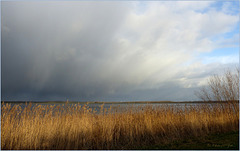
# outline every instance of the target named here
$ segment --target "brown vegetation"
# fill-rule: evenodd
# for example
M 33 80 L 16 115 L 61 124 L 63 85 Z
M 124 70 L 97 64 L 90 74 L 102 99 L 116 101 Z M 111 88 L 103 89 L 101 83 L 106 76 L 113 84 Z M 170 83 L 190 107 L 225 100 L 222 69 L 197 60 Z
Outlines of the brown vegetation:
M 1 125 L 1 149 L 41 149 L 43 150 L 54 149 L 58 150 L 63 149 L 135 149 L 142 146 L 157 144 L 163 144 L 188 137 L 200 137 L 205 136 L 211 133 L 233 131 L 238 130 L 239 124 L 239 112 L 233 109 L 232 104 L 228 103 L 221 104 L 215 103 L 214 105 L 202 104 L 195 106 L 177 106 L 171 105 L 149 106 L 140 106 L 136 107 L 130 106 L 124 110 L 111 108 L 105 109 L 101 106 L 100 114 L 86 105 L 82 106 L 78 104 L 65 108 L 63 105 L 52 106 L 54 105 L 33 105 L 29 104 L 23 109 L 19 104 L 12 107 L 9 104 L 2 104 Z
M 226 70 L 224 74 L 222 75 L 215 75 L 211 76 L 208 80 L 208 85 L 201 88 L 199 92 L 198 90 L 195 94 L 203 101 L 226 101 L 230 102 L 235 101 L 239 101 L 239 68 L 237 68 L 233 71 L 229 70 L 231 69 Z

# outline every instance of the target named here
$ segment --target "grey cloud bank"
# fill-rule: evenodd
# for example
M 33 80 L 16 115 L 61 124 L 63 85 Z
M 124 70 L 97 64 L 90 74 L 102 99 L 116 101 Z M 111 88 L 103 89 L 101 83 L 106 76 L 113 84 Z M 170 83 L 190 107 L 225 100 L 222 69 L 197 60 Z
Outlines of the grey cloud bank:
M 104 101 L 159 100 L 195 100 L 193 93 L 209 75 L 220 72 L 223 68 L 222 63 L 214 63 L 206 65 L 199 63 L 196 56 L 203 51 L 210 51 L 216 47 L 210 39 L 209 33 L 216 36 L 216 32 L 206 32 L 210 29 L 196 25 L 205 20 L 195 12 L 172 11 L 169 6 L 164 3 L 150 3 L 141 15 L 135 8 L 140 6 L 140 2 L 56 2 L 2 2 L 2 58 L 1 62 L 2 72 L 2 100 L 64 100 L 68 99 L 82 101 L 100 100 Z M 214 25 L 220 33 L 230 32 L 239 20 L 234 16 L 224 14 L 224 23 L 219 17 Z M 232 67 L 238 63 L 224 64 L 225 67 Z M 216 12 L 204 15 L 222 15 Z M 178 18 L 182 15 L 186 16 L 186 20 Z M 203 9 L 210 4 L 202 3 Z M 194 24 L 185 26 L 185 21 Z M 186 62 L 194 62 L 186 67 Z M 189 4 L 184 6 L 189 8 Z M 200 4 L 190 4 L 195 6 Z M 194 11 L 196 7 L 192 7 Z

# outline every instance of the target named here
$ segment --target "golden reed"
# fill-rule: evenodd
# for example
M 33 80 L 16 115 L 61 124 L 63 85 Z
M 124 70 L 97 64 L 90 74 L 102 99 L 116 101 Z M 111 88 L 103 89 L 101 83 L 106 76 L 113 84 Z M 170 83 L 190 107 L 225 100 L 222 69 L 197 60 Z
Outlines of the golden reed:
M 3 103 L 1 113 L 1 149 L 13 150 L 24 149 L 39 149 L 44 150 L 53 149 L 57 150 L 64 149 L 134 149 L 142 146 L 168 143 L 175 140 L 179 140 L 188 137 L 201 137 L 213 133 L 235 131 L 239 129 L 239 109 L 235 109 L 229 103 L 217 104 L 201 104 L 194 106 L 183 106 L 179 107 L 175 105 L 165 105 L 157 106 L 151 105 L 134 107 L 130 106 L 124 109 L 119 108 L 115 109 L 111 108 L 105 109 L 101 106 L 100 112 L 90 108 L 86 105 L 82 106 L 78 104 L 66 107 L 63 105 L 33 105 L 29 104 L 24 108 L 19 105 L 12 106 L 8 104 Z

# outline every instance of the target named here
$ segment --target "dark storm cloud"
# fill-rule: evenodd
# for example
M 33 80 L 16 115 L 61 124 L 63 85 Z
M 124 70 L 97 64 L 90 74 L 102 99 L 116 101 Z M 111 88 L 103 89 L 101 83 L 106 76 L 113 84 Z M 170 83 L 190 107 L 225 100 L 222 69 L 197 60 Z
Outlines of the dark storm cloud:
M 124 4 L 115 2 L 108 3 L 76 2 L 72 3 L 62 2 L 22 2 L 18 3 L 10 2 L 3 2 L 2 7 L 2 92 L 3 98 L 20 95 L 24 93 L 28 93 L 36 97 L 41 96 L 55 95 L 68 97 L 75 96 L 86 97 L 94 95 L 98 96 L 108 92 L 109 86 L 98 80 L 98 76 L 107 69 L 102 65 L 107 58 L 115 32 L 124 20 L 125 16 L 128 11 L 128 7 Z
M 184 9 L 178 12 L 171 9 L 171 3 L 152 2 L 144 8 L 136 2 L 96 2 L 91 1 L 87 2 L 60 2 L 51 1 L 47 2 L 2 2 L 2 58 L 1 62 L 2 76 L 2 100 L 9 100 L 104 100 L 114 101 L 129 100 L 194 100 L 193 91 L 198 88 L 202 80 L 217 70 L 216 65 L 195 65 L 196 61 L 195 54 L 204 51 L 211 51 L 215 47 L 213 42 L 201 32 L 209 29 L 201 26 L 201 22 L 209 22 L 194 10 L 200 6 L 192 2 L 185 14 Z M 223 15 L 226 20 L 222 21 L 220 16 L 215 20 L 218 32 L 224 33 L 226 27 L 235 25 L 237 16 L 230 16 L 216 12 L 216 14 L 203 14 L 208 18 L 213 18 L 212 15 Z M 211 4 L 200 2 L 202 10 Z M 187 61 L 194 62 L 187 66 L 183 66 Z M 189 22 L 194 24 L 185 26 Z M 187 15 L 183 19 L 182 14 Z M 201 35 L 200 39 L 195 35 Z

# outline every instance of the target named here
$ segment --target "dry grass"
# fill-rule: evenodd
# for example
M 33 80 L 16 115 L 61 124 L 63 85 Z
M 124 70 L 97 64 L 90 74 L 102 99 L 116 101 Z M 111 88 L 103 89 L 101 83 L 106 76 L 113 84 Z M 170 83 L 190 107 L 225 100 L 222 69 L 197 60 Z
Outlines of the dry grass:
M 239 126 L 239 110 L 235 111 L 231 104 L 224 103 L 224 105 L 204 105 L 179 107 L 168 105 L 164 105 L 156 107 L 152 106 L 130 107 L 123 111 L 119 112 L 120 109 L 116 110 L 110 109 L 104 111 L 103 106 L 99 114 L 87 106 L 74 105 L 66 109 L 62 105 L 54 106 L 49 105 L 45 106 L 28 104 L 26 108 L 21 108 L 18 104 L 11 108 L 10 104 L 2 104 L 1 125 L 1 149 L 40 149 L 44 150 L 53 149 L 57 150 L 62 149 L 133 149 L 140 146 L 152 145 L 156 143 L 166 143 L 188 137 L 201 137 L 211 133 L 238 130 Z

